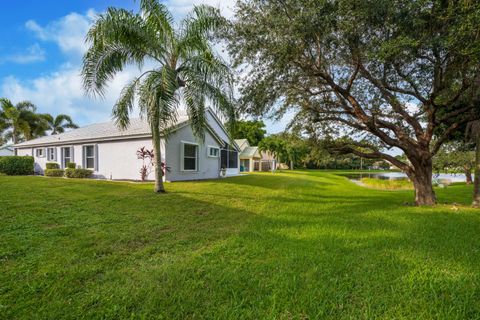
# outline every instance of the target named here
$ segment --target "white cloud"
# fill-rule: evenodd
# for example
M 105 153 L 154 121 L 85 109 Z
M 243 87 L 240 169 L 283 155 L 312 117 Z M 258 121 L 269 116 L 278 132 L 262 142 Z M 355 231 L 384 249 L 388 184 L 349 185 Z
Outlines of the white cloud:
M 3 79 L 0 83 L 0 96 L 5 96 L 15 102 L 25 100 L 30 100 L 36 104 L 41 112 L 48 113 L 55 115 L 62 113 L 67 114 L 73 117 L 75 121 L 82 125 L 97 122 L 105 121 L 111 118 L 111 110 L 123 87 L 133 75 L 137 73 L 135 69 L 132 68 L 121 73 L 110 83 L 104 99 L 100 100 L 87 97 L 84 92 L 78 66 L 72 66 L 66 65 L 59 70 L 48 75 L 25 81 L 21 81 L 15 77 L 11 76 Z
M 175 16 L 180 18 L 184 16 L 190 12 L 195 5 L 206 4 L 220 9 L 221 13 L 226 17 L 229 18 L 233 16 L 233 10 L 235 6 L 236 0 L 169 0 L 165 2 L 170 11 Z
M 44 26 L 40 26 L 35 20 L 30 20 L 26 22 L 25 26 L 36 35 L 38 39 L 45 41 L 50 41 L 56 43 L 64 54 L 80 56 L 86 51 L 87 47 L 85 40 L 86 34 L 96 14 L 94 10 L 91 9 L 84 15 L 76 13 L 71 13 L 57 20 L 51 22 Z
M 45 59 L 45 51 L 40 47 L 38 43 L 37 43 L 27 48 L 26 52 L 17 53 L 5 56 L 0 58 L 0 64 L 10 62 L 20 64 L 26 64 L 35 62 L 44 61 Z

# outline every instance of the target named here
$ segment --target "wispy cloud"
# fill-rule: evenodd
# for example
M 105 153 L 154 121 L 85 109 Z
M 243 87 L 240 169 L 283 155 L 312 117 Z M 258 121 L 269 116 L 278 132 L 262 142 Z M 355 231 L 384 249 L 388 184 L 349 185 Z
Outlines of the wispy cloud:
M 57 20 L 51 22 L 44 26 L 40 26 L 35 20 L 30 20 L 26 22 L 25 26 L 28 30 L 32 31 L 39 40 L 53 42 L 57 44 L 63 53 L 70 55 L 81 56 L 86 51 L 87 47 L 85 40 L 85 36 L 89 28 L 93 21 L 96 14 L 94 10 L 90 9 L 86 14 L 71 13 Z
M 27 64 L 46 60 L 45 59 L 45 52 L 38 43 L 37 43 L 27 48 L 24 52 L 15 53 L 1 57 L 0 58 L 0 64 L 7 63 Z

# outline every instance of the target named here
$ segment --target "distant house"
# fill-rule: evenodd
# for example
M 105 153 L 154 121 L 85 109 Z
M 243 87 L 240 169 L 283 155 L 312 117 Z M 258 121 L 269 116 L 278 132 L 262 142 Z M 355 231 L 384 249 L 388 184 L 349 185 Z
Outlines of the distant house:
M 14 154 L 14 149 L 12 145 L 2 145 L 4 146 L 0 146 L 0 156 L 13 156 Z
M 14 145 L 16 154 L 22 156 L 30 155 L 34 157 L 36 174 L 43 174 L 47 162 L 57 162 L 61 168 L 65 168 L 68 162 L 74 162 L 79 167 L 93 170 L 95 178 L 122 180 L 140 180 L 140 169 L 143 162 L 137 158 L 137 150 L 143 147 L 153 149 L 149 124 L 143 119 L 132 119 L 129 128 L 123 131 L 119 129 L 113 122 L 94 124 L 60 134 L 42 137 Z M 209 108 L 206 112 L 207 123 L 204 141 L 198 141 L 193 134 L 188 116 L 180 115 L 178 121 L 171 129 L 171 136 L 161 142 L 162 160 L 169 169 L 166 173 L 164 179 L 168 181 L 211 179 L 221 177 L 224 172 L 226 176 L 239 174 L 239 148 L 235 143 L 229 144 L 232 140 L 219 119 Z M 153 179 L 152 173 L 148 179 Z
M 235 144 L 239 146 L 240 152 L 239 159 L 240 157 L 240 171 L 242 172 L 265 171 L 269 171 L 276 167 L 276 161 L 272 154 L 268 152 L 264 152 L 260 150 L 258 146 L 250 146 L 250 145 L 247 139 L 236 139 Z

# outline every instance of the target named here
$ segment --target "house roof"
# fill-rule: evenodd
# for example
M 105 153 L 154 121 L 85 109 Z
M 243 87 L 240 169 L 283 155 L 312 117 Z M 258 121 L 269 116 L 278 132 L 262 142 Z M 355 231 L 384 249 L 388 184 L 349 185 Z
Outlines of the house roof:
M 2 145 L 4 146 L 0 146 L 0 150 L 4 150 L 4 149 L 12 151 L 14 150 L 13 145 Z
M 241 150 L 243 150 L 245 148 L 250 146 L 247 139 L 236 139 L 234 140 L 237 145 L 238 145 Z
M 139 137 L 147 137 L 151 136 L 150 128 L 147 119 L 135 118 L 130 120 L 130 124 L 128 128 L 124 130 L 118 128 L 114 121 L 107 122 L 89 125 L 63 133 L 55 135 L 46 136 L 16 144 L 14 147 L 18 148 L 42 145 L 47 145 L 98 140 L 115 140 Z M 172 124 L 172 127 L 179 126 L 187 122 L 189 117 L 185 114 L 179 114 L 176 123 Z
M 248 146 L 242 150 L 240 154 L 240 158 L 250 158 L 254 157 L 261 158 L 258 147 L 255 146 L 253 147 Z

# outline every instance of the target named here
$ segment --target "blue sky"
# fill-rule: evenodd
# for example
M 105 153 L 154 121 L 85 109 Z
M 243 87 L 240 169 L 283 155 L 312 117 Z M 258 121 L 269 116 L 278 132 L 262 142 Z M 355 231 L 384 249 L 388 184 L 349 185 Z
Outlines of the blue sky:
M 136 9 L 137 4 L 132 0 L 98 1 L 87 0 L 77 1 L 30 0 L 19 2 L 13 1 L 3 2 L 0 14 L 1 27 L 0 32 L 0 96 L 9 98 L 14 102 L 29 100 L 36 104 L 40 112 L 47 112 L 53 114 L 65 113 L 71 115 L 80 125 L 109 120 L 112 107 L 123 85 L 139 71 L 134 68 L 130 68 L 121 73 L 111 84 L 104 101 L 94 100 L 84 95 L 79 75 L 82 56 L 86 48 L 83 39 L 96 14 L 103 12 L 109 6 Z M 206 3 L 219 7 L 225 16 L 231 16 L 235 0 L 171 0 L 165 2 L 177 19 L 183 17 L 195 4 Z M 266 121 L 268 133 L 282 131 L 288 121 L 288 117 L 279 122 Z

